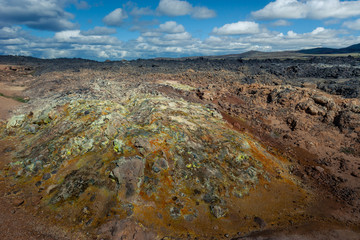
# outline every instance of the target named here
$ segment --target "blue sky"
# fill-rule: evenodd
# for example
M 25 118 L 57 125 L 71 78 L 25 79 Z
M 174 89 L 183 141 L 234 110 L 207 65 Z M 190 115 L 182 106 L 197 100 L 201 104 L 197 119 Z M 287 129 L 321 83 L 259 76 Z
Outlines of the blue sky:
M 320 0 L 275 0 L 271 1 L 255 0 L 251 1 L 235 0 L 136 0 L 128 1 L 92 0 L 88 1 L 80 0 L 0 0 L 0 54 L 25 55 L 43 58 L 78 57 L 103 61 L 109 59 L 113 60 L 160 57 L 176 57 L 241 53 L 251 50 L 268 51 L 291 50 L 316 47 L 333 47 L 338 48 L 360 43 L 360 1 Z

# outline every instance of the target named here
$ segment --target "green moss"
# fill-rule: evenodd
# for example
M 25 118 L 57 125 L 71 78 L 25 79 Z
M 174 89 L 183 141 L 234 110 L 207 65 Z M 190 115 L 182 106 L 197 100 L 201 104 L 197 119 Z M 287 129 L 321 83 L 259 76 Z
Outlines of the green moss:
M 14 99 L 16 101 L 24 103 L 27 103 L 29 100 L 23 98 L 18 96 L 15 96 L 11 98 Z
M 0 93 L 0 96 L 12 99 L 19 102 L 25 103 L 29 101 L 30 100 L 27 100 L 21 97 L 17 96 L 8 96 L 2 93 Z

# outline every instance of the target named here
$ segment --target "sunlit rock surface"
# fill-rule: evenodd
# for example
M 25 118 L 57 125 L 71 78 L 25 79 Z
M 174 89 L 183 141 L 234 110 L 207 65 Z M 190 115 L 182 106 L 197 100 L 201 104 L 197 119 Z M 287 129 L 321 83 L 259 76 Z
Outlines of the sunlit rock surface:
M 84 228 L 98 238 L 109 235 L 106 225 L 134 222 L 139 231 L 150 232 L 154 235 L 146 235 L 149 239 L 157 235 L 159 239 L 164 236 L 179 237 L 190 236 L 206 239 L 210 236 L 237 236 L 238 232 L 246 232 L 274 227 L 302 221 L 307 216 L 306 207 L 311 198 L 311 194 L 300 186 L 295 178 L 289 174 L 290 163 L 273 152 L 268 151 L 249 135 L 233 130 L 216 110 L 211 107 L 165 96 L 158 92 L 144 93 L 135 90 L 122 98 L 114 100 L 78 99 L 51 106 L 40 106 L 31 112 L 13 117 L 4 128 L 2 138 L 18 142 L 16 155 L 5 174 L 16 182 L 25 186 L 30 186 L 42 196 L 41 204 L 43 209 L 55 216 L 54 221 L 76 228 Z M 163 82 L 174 88 L 186 91 L 194 91 L 192 87 L 171 82 Z M 112 233 L 112 237 L 122 232 L 119 226 L 118 233 Z

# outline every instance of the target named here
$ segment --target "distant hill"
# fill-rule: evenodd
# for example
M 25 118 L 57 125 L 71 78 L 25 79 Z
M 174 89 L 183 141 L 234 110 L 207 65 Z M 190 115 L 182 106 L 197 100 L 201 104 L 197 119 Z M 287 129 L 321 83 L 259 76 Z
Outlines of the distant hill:
M 284 51 L 272 52 L 250 51 L 239 54 L 235 54 L 215 56 L 209 56 L 203 57 L 209 59 L 228 59 L 249 58 L 253 59 L 266 58 L 290 58 L 309 57 L 309 55 L 330 54 L 343 54 L 360 53 L 360 43 L 344 48 L 337 49 L 333 48 L 319 48 L 307 49 L 295 51 Z
M 360 44 L 356 44 L 345 48 L 336 49 L 332 48 L 316 48 L 303 50 L 297 51 L 298 53 L 309 54 L 335 54 L 360 53 Z
M 360 44 L 356 44 L 345 48 L 336 49 L 332 48 L 318 48 L 290 51 L 265 52 L 257 51 L 250 51 L 238 54 L 220 55 L 210 56 L 206 56 L 200 57 L 205 59 L 242 59 L 270 59 L 274 58 L 278 59 L 293 58 L 303 58 L 312 57 L 312 55 L 341 54 L 345 54 L 360 53 Z M 184 57 L 178 59 L 195 59 L 200 58 L 197 56 L 193 57 Z M 164 57 L 160 59 L 165 59 Z

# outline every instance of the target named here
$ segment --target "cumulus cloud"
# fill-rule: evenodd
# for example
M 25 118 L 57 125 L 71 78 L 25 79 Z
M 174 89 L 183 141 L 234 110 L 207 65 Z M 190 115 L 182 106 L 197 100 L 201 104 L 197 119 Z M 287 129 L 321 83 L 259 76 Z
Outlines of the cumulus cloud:
M 181 16 L 190 14 L 192 10 L 192 5 L 186 1 L 174 0 L 160 0 L 157 10 L 158 12 L 164 15 L 171 16 Z
M 136 41 L 130 42 L 124 46 L 128 48 L 134 49 L 134 55 L 140 57 L 146 56 L 147 57 L 176 57 L 190 55 L 199 55 L 202 50 L 200 46 L 201 41 L 197 39 L 193 39 L 190 34 L 185 32 L 186 33 L 172 34 L 165 34 L 159 37 L 154 37 L 152 38 L 140 36 Z
M 164 39 L 169 40 L 191 40 L 192 37 L 190 33 L 186 32 L 180 32 L 182 33 L 166 34 L 164 37 Z
M 112 28 L 110 28 L 97 26 L 92 29 L 85 31 L 81 31 L 81 34 L 85 36 L 95 36 L 110 35 L 116 33 L 116 29 Z
M 4 31 L 15 33 L 8 35 L 10 39 L 0 39 L 0 54 L 17 54 L 38 56 L 47 58 L 64 57 L 81 57 L 101 60 L 110 59 L 135 58 L 193 56 L 200 55 L 233 54 L 251 50 L 267 51 L 290 50 L 313 47 L 343 47 L 351 45 L 360 41 L 360 37 L 350 36 L 343 36 L 343 32 L 335 30 L 318 27 L 307 33 L 298 33 L 294 30 L 284 33 L 265 31 L 249 35 L 213 35 L 204 40 L 193 38 L 190 33 L 185 32 L 179 33 L 169 33 L 159 32 L 157 28 L 151 32 L 143 33 L 139 38 L 125 42 L 121 42 L 117 38 L 109 36 L 85 36 L 77 30 L 59 32 L 52 38 L 33 41 L 30 37 L 21 33 L 21 29 L 5 29 Z M 131 49 L 130 53 L 127 49 Z
M 38 56 L 47 58 L 64 57 L 76 57 L 80 56 L 84 58 L 99 59 L 113 59 L 147 57 L 173 57 L 201 55 L 232 54 L 252 50 L 266 51 L 291 50 L 313 47 L 342 47 L 351 45 L 360 41 L 360 37 L 348 36 L 343 36 L 344 32 L 339 31 L 322 27 L 318 27 L 307 33 L 298 33 L 294 30 L 283 33 L 267 31 L 262 31 L 249 35 L 213 35 L 204 40 L 194 38 L 185 30 L 177 33 L 163 32 L 166 28 L 160 31 L 160 26 L 150 31 L 143 33 L 138 39 L 122 42 L 115 37 L 104 35 L 87 35 L 78 30 L 63 31 L 56 33 L 53 38 L 43 39 L 33 39 L 20 28 L 0 28 L 0 35 L 5 39 L 0 39 L 0 54 L 17 54 Z M 176 22 L 174 26 L 180 26 Z M 165 23 L 163 26 L 170 25 Z M 131 52 L 127 51 L 131 48 Z
M 0 25 L 5 26 L 9 26 L 14 24 L 25 25 L 30 28 L 53 31 L 59 31 L 69 29 L 73 29 L 77 27 L 77 25 L 70 21 L 74 16 L 63 9 L 61 2 L 61 0 L 0 0 Z
M 88 58 L 101 60 L 110 59 L 121 59 L 127 56 L 128 52 L 124 50 L 122 46 L 114 46 L 108 45 L 104 46 L 92 45 L 72 45 L 70 49 L 57 48 L 53 48 L 46 50 L 48 51 L 43 51 L 39 52 L 39 57 L 44 58 L 70 58 L 82 56 L 80 57 L 84 58 Z
M 176 48 L 178 50 L 194 44 L 195 40 L 190 33 L 186 32 L 184 26 L 173 21 L 169 21 L 162 24 L 160 24 L 158 28 L 146 31 L 147 32 L 142 33 L 140 37 L 135 41 L 138 46 L 146 47 L 147 50 L 149 50 L 151 46 L 157 49 L 156 51 L 160 51 L 161 49 L 168 53 L 171 49 Z
M 284 20 L 278 20 L 276 21 L 271 23 L 272 26 L 277 26 L 275 27 L 280 26 L 289 26 L 292 24 L 288 21 Z
M 67 57 L 78 57 L 102 60 L 108 59 L 164 57 L 174 57 L 208 55 L 236 54 L 251 50 L 267 51 L 290 50 L 317 47 L 345 47 L 360 42 L 360 37 L 344 31 L 319 27 L 305 33 L 299 33 L 294 29 L 287 32 L 280 32 L 263 29 L 247 27 L 253 24 L 240 24 L 241 28 L 235 23 L 232 27 L 222 28 L 225 34 L 210 35 L 207 39 L 203 40 L 194 37 L 179 23 L 171 21 L 161 24 L 157 27 L 144 32 L 136 39 L 123 42 L 110 34 L 115 30 L 107 27 L 96 27 L 87 31 L 73 30 L 66 30 L 58 32 L 52 38 L 43 38 L 32 36 L 30 32 L 18 27 L 0 27 L 0 54 L 25 55 L 48 58 Z M 232 34 L 241 32 L 247 34 Z M 259 29 L 257 31 L 248 29 Z
M 164 23 L 159 25 L 159 27 L 154 29 L 149 29 L 143 32 L 142 32 L 141 36 L 144 37 L 157 37 L 162 36 L 165 34 L 169 35 L 176 34 L 186 33 L 184 26 L 174 21 L 168 21 Z
M 116 9 L 103 18 L 103 22 L 107 25 L 110 26 L 120 26 L 122 25 L 124 20 L 128 17 L 125 11 L 121 8 L 118 8 Z
M 252 12 L 252 14 L 255 18 L 262 19 L 270 19 L 283 18 L 292 19 L 305 18 L 306 14 L 305 4 L 296 0 L 277 0 L 274 2 L 272 2 L 267 5 L 262 9 L 258 11 L 254 12 Z
M 69 30 L 57 32 L 52 38 L 42 38 L 33 36 L 28 32 L 17 26 L 12 27 L 0 27 L 0 54 L 7 55 L 27 55 L 44 58 L 74 57 L 78 57 L 94 59 L 108 59 L 106 58 L 120 59 L 127 56 L 128 52 L 121 41 L 115 37 L 109 36 L 87 36 L 82 34 L 80 30 Z
M 161 32 L 168 33 L 181 33 L 185 31 L 185 30 L 183 26 L 184 25 L 178 24 L 174 21 L 169 21 L 162 24 L 161 23 L 158 30 Z
M 343 26 L 353 30 L 360 30 L 360 19 L 358 19 L 354 21 L 348 21 L 343 23 Z
M 161 32 L 155 31 L 149 31 L 142 33 L 141 36 L 144 37 L 159 37 L 163 34 Z
M 285 33 L 266 31 L 261 32 L 257 34 L 247 35 L 241 35 L 237 37 L 228 35 L 211 36 L 203 42 L 201 49 L 208 49 L 213 52 L 224 54 L 239 53 L 252 50 L 267 51 L 297 50 L 305 48 L 322 47 L 333 47 L 338 48 L 351 45 L 360 41 L 360 37 L 348 36 L 343 36 L 344 32 L 336 30 L 323 28 L 324 27 L 319 27 L 307 33 L 298 33 L 292 30 Z
M 254 22 L 246 21 L 239 21 L 239 22 L 227 24 L 219 28 L 215 27 L 212 32 L 213 34 L 222 35 L 230 35 L 249 34 L 255 34 L 260 32 L 259 24 Z
M 205 7 L 195 7 L 192 9 L 191 16 L 198 19 L 206 19 L 216 17 L 216 12 L 213 10 L 209 9 Z
M 21 28 L 22 27 L 17 26 L 14 26 L 10 27 L 6 27 L 0 28 L 0 39 L 12 39 L 17 38 L 26 34 L 25 33 Z
M 68 43 L 80 44 L 97 45 L 101 45 L 118 44 L 121 42 L 118 38 L 109 36 L 91 35 L 83 35 L 80 30 L 65 30 L 67 31 L 63 31 L 55 33 L 55 35 L 53 39 L 57 42 Z
M 329 0 L 277 0 L 270 3 L 260 10 L 251 13 L 256 19 L 275 19 L 279 18 L 292 19 L 301 19 L 305 18 L 314 19 L 337 18 L 343 19 L 360 15 L 360 1 L 351 1 Z
M 216 15 L 215 11 L 207 8 L 208 7 L 203 7 L 197 6 L 193 7 L 189 2 L 180 0 L 160 0 L 159 4 L 156 10 L 161 15 L 172 16 L 170 17 L 181 16 L 189 15 L 194 18 L 203 19 L 212 18 L 216 16 Z

